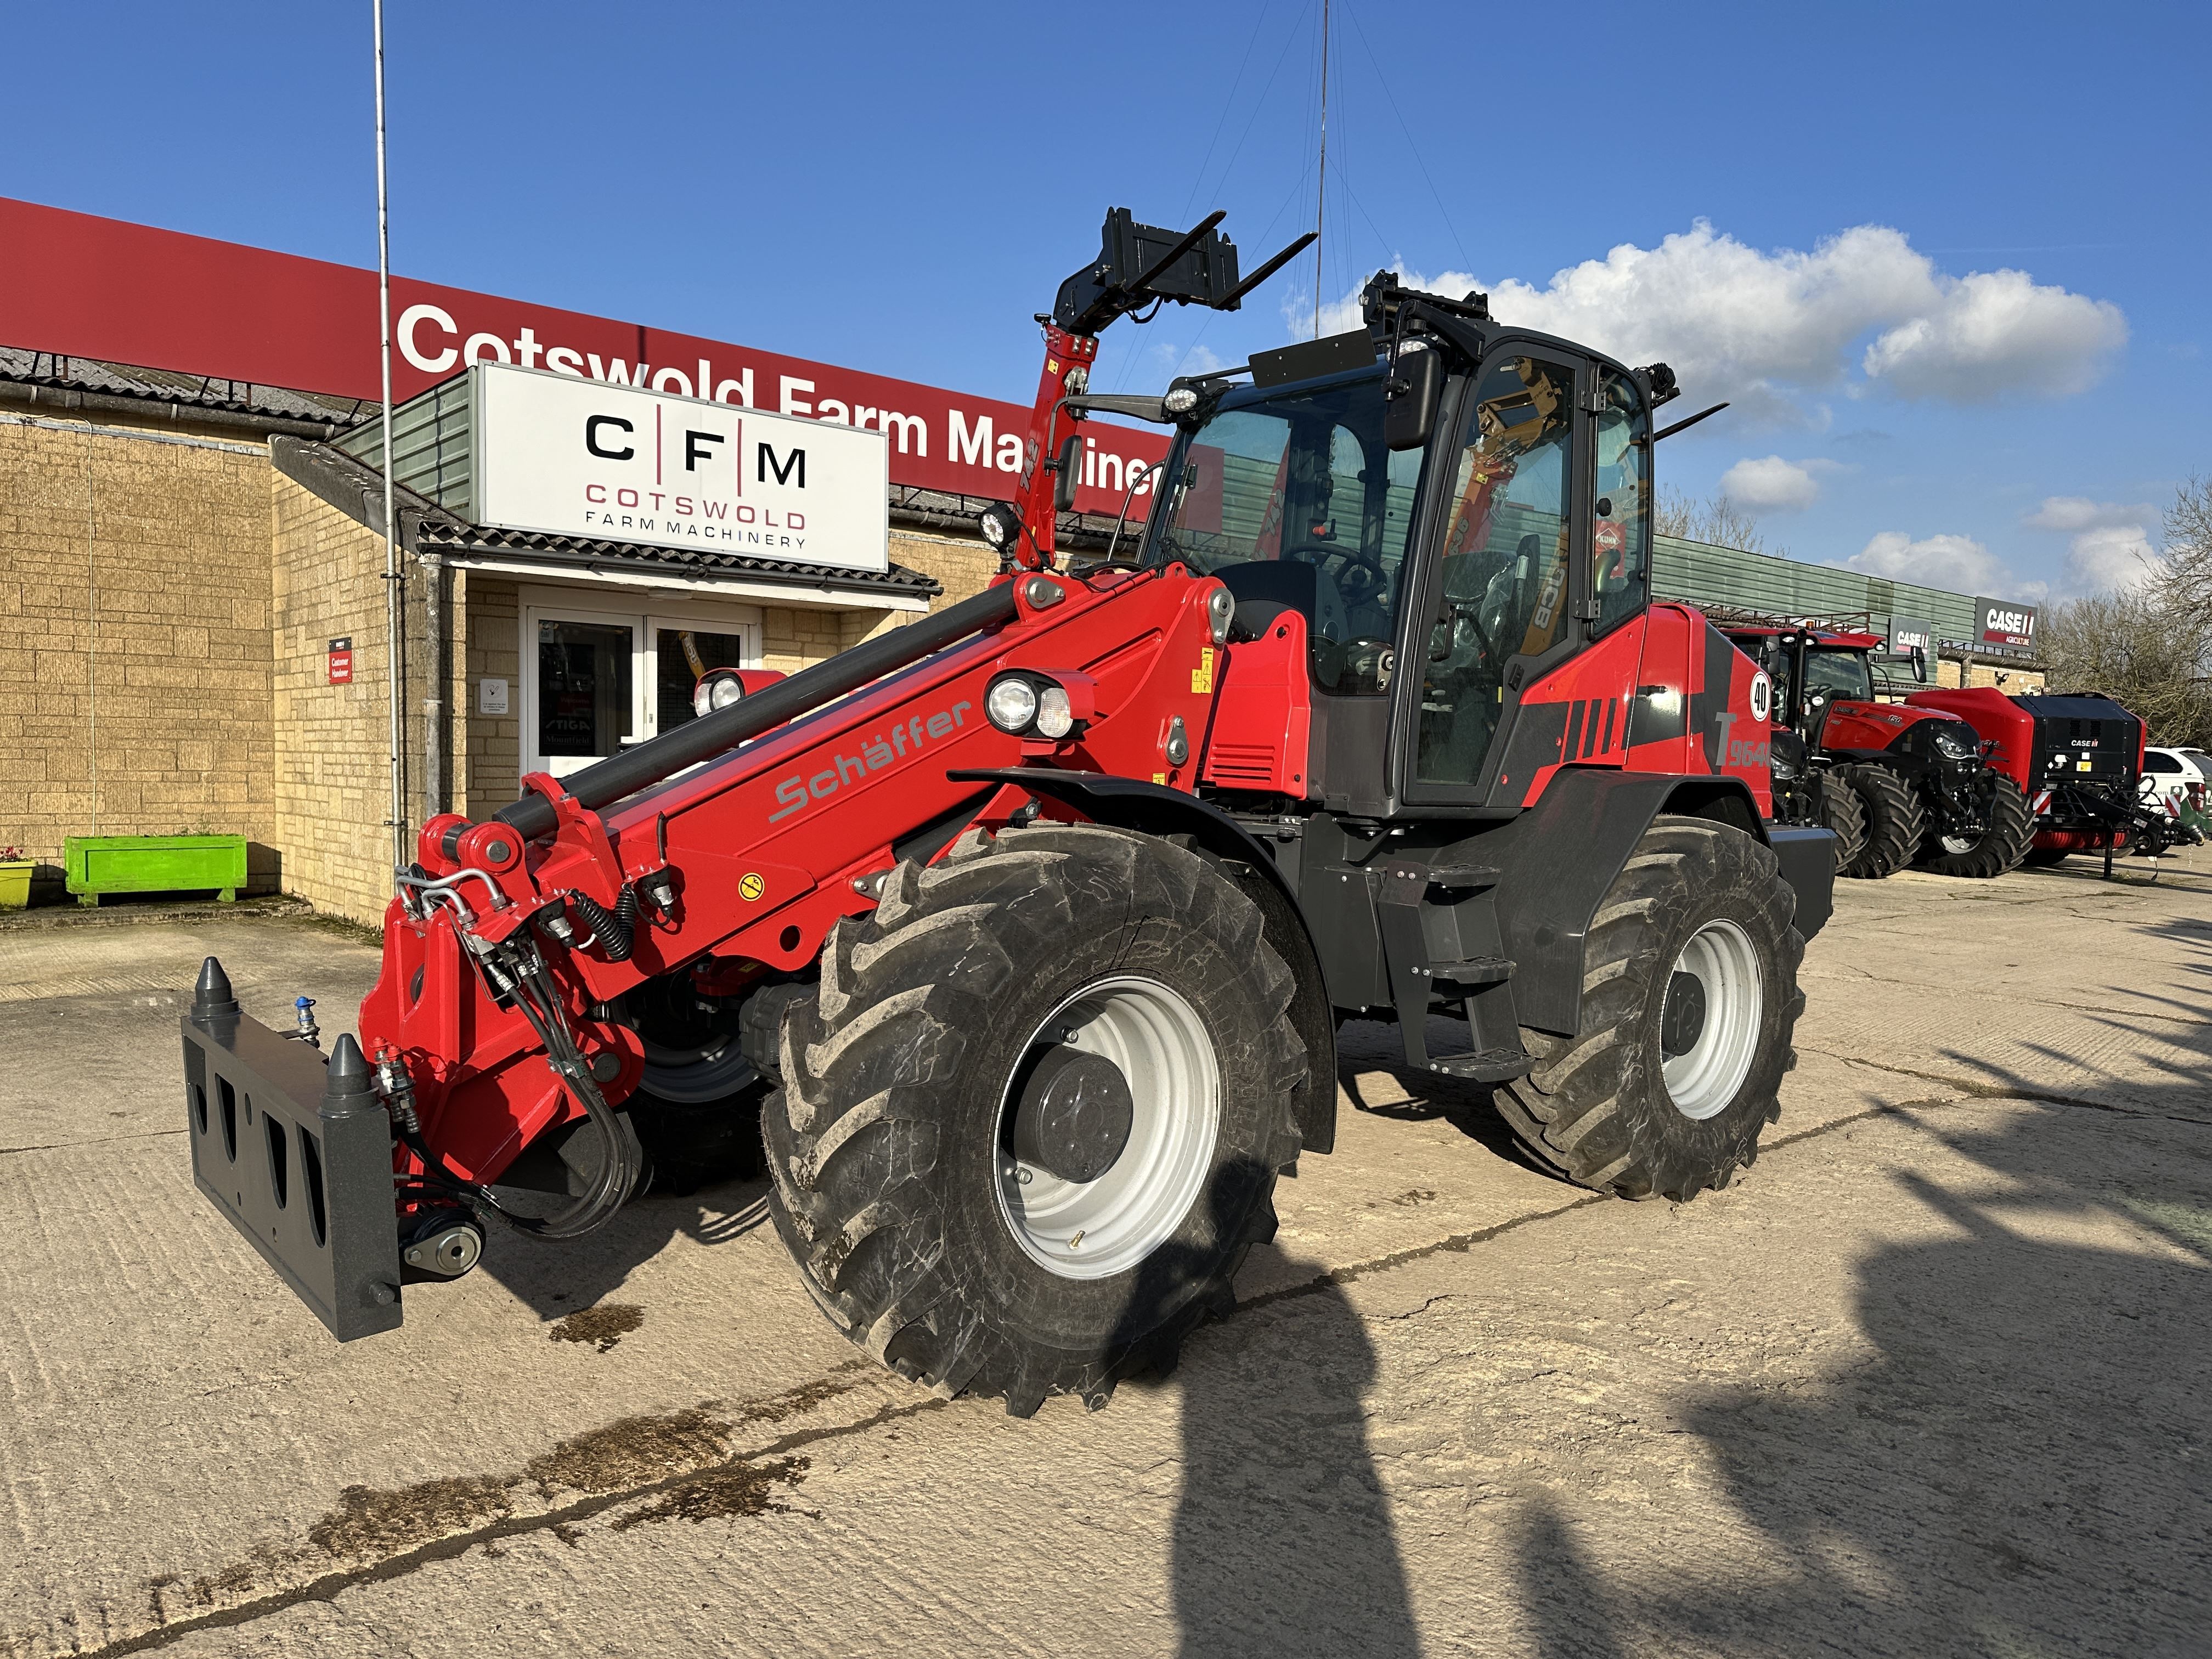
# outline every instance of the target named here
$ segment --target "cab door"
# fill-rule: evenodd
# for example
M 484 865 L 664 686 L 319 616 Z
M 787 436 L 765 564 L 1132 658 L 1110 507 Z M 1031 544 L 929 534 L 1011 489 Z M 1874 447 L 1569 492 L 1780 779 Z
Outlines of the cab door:
M 1401 800 L 1418 805 L 1479 807 L 1487 803 L 1514 732 L 1524 692 L 1580 646 L 1591 580 L 1576 550 L 1589 547 L 1591 501 L 1587 402 L 1596 383 L 1593 366 L 1550 342 L 1505 339 L 1492 346 L 1460 402 L 1457 430 L 1440 437 L 1430 554 L 1407 635 L 1393 747 Z

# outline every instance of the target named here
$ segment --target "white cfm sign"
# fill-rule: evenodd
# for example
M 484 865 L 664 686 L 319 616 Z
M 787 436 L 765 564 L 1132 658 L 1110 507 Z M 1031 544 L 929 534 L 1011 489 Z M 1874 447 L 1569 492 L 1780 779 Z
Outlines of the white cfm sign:
M 888 569 L 888 447 L 884 434 L 506 365 L 473 365 L 475 508 L 479 523 L 508 529 L 879 572 Z

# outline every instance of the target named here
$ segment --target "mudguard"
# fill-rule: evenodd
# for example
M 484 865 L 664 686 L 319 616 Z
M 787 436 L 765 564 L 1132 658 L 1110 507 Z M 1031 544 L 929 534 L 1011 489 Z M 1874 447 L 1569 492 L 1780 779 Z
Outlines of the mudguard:
M 1775 848 L 1798 899 L 1798 930 L 1809 938 L 1830 914 L 1833 877 L 1832 835 L 1824 829 L 1778 830 L 1757 817 L 1749 791 L 1734 779 L 1692 779 L 1655 774 L 1575 768 L 1556 772 L 1536 804 L 1475 844 L 1481 861 L 1501 871 L 1495 899 L 1504 953 L 1516 963 L 1513 984 L 1517 1016 L 1525 1025 L 1572 1036 L 1579 1031 L 1585 936 L 1606 894 L 1656 817 L 1669 811 L 1714 819 L 1748 831 Z

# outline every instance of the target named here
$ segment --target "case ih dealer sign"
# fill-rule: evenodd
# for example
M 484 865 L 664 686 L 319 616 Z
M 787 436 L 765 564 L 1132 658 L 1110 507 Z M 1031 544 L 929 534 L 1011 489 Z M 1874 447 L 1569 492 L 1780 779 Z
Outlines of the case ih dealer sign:
M 480 364 L 471 369 L 477 520 L 489 526 L 586 538 L 672 546 L 879 572 L 888 568 L 888 446 L 884 433 L 516 368 Z
M 1976 643 L 1980 647 L 2027 651 L 2033 650 L 2038 608 L 1983 597 L 1976 600 L 1978 634 Z

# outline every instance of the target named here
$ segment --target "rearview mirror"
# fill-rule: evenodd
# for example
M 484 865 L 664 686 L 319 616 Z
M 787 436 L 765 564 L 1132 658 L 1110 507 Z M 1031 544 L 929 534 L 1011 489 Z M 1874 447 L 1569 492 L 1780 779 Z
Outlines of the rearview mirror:
M 1431 437 L 1443 384 L 1444 365 L 1442 354 L 1431 349 L 1401 351 L 1386 388 L 1385 438 L 1388 448 L 1394 452 L 1424 448 Z
M 1058 458 L 1054 501 L 1056 513 L 1067 513 L 1073 509 L 1079 483 L 1085 442 L 1082 434 L 1070 434 L 1063 444 Z
M 1924 684 L 1928 679 L 1928 661 L 1926 647 L 1916 646 L 1911 648 L 1910 657 L 1914 677 L 1917 682 Z

